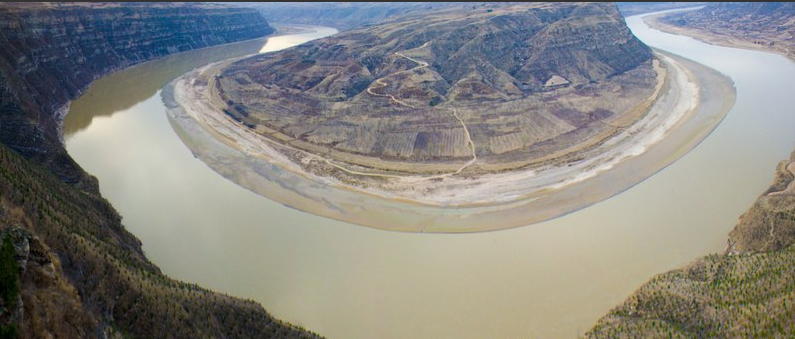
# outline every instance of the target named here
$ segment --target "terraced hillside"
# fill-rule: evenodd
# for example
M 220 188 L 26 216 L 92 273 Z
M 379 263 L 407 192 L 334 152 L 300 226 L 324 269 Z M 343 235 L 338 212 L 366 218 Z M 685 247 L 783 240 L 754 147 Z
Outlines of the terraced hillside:
M 370 173 L 477 173 L 506 170 L 576 159 L 576 153 L 600 143 L 642 117 L 659 87 L 661 68 L 654 68 L 651 51 L 630 33 L 614 4 L 598 3 L 557 4 L 556 3 L 477 6 L 451 6 L 425 13 L 401 16 L 382 24 L 359 28 L 280 52 L 257 56 L 231 64 L 213 79 L 218 100 L 226 113 L 258 133 L 284 145 L 327 157 L 341 168 Z

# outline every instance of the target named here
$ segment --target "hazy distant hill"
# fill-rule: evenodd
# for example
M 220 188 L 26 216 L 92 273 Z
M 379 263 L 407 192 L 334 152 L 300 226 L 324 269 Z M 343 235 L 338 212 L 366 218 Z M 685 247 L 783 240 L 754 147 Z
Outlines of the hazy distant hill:
M 441 7 L 450 6 L 450 3 L 414 2 L 289 2 L 269 2 L 251 3 L 246 2 L 235 4 L 245 7 L 257 8 L 269 22 L 288 24 L 299 24 L 329 26 L 341 30 L 346 30 L 365 25 L 378 23 L 386 19 L 407 14 L 416 11 L 430 10 Z
M 690 7 L 701 6 L 707 3 L 699 2 L 616 2 L 617 6 L 620 12 L 626 17 L 643 13 Z
M 779 2 L 751 2 L 749 3 L 709 3 L 702 9 L 666 16 L 659 19 L 661 23 L 688 30 L 685 34 L 692 33 L 700 34 L 695 37 L 712 43 L 777 51 L 795 60 L 795 3 Z

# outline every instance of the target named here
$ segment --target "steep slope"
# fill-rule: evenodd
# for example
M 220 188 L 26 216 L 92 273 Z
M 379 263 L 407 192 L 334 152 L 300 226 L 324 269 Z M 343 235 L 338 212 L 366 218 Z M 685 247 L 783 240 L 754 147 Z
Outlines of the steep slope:
M 170 279 L 144 257 L 139 240 L 123 228 L 121 218 L 111 205 L 98 194 L 96 181 L 69 158 L 60 141 L 59 126 L 66 105 L 98 77 L 121 68 L 180 51 L 260 37 L 273 31 L 256 11 L 216 5 L 180 4 L 146 4 L 2 3 L 0 7 L 0 117 L 0 209 L 0 236 L 5 244 L 1 256 L 0 337 L 28 338 L 315 338 L 312 334 L 276 320 L 255 303 L 234 298 Z M 8 265 L 6 248 L 11 250 L 12 263 Z
M 68 102 L 76 97 L 96 78 L 125 67 L 176 52 L 261 37 L 274 31 L 255 10 L 216 5 L 204 5 L 98 4 L 94 5 L 49 3 L 26 4 L 0 3 L 0 43 L 5 47 L 0 50 L 0 141 L 29 158 L 44 164 L 61 178 L 70 183 L 81 183 L 84 188 L 96 186 L 65 153 L 61 145 L 58 128 Z
M 790 160 L 780 163 L 777 169 L 775 180 L 769 189 L 755 201 L 749 210 L 740 217 L 737 226 L 729 233 L 732 252 L 754 252 L 783 250 L 795 242 L 795 152 Z
M 603 138 L 621 129 L 614 122 L 653 96 L 658 74 L 652 66 L 651 51 L 631 34 L 613 3 L 551 4 L 553 3 L 447 7 L 417 15 L 407 15 L 376 25 L 356 29 L 277 53 L 256 56 L 230 65 L 213 81 L 228 115 L 274 140 L 304 150 L 331 155 L 334 160 L 365 168 L 398 172 L 417 170 L 419 164 L 435 163 L 431 171 L 444 171 L 476 158 L 478 162 L 467 170 L 508 169 L 525 166 L 555 152 L 570 154 L 582 149 L 585 141 Z
M 795 183 L 793 170 L 795 158 L 795 152 L 792 157 L 778 166 L 773 184 L 740 219 L 735 228 L 731 231 L 726 253 L 698 259 L 683 268 L 659 275 L 646 283 L 624 302 L 599 321 L 586 337 L 593 338 L 789 338 L 795 334 Z
M 13 331 L 19 334 L 10 338 L 44 338 L 50 337 L 69 338 L 98 338 L 98 318 L 84 308 L 77 290 L 69 283 L 55 254 L 39 238 L 32 235 L 27 229 L 20 227 L 8 227 L 9 223 L 8 209 L 3 208 L 0 217 L 0 239 L 3 239 L 3 264 L 0 273 L 3 277 L 2 286 L 9 286 L 11 290 L 4 288 L 0 298 L 0 333 Z M 5 266 L 7 256 L 6 247 L 10 248 L 11 267 Z M 0 334 L 3 339 L 10 337 Z

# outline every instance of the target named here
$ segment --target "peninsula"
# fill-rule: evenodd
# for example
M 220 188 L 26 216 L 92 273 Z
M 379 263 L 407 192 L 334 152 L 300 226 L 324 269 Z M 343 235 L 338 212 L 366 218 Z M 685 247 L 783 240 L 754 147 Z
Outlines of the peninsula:
M 449 6 L 419 14 L 414 12 L 281 51 L 213 65 L 189 73 L 172 83 L 175 116 L 195 121 L 230 146 L 315 181 L 384 198 L 428 206 L 462 208 L 501 205 L 530 200 L 595 177 L 659 144 L 674 130 L 683 126 L 704 107 L 701 80 L 683 60 L 653 52 L 631 34 L 614 4 L 587 3 L 567 4 L 544 3 L 477 6 Z M 550 218 L 616 194 L 643 179 L 633 176 L 583 202 L 555 205 L 555 211 L 513 222 L 513 226 Z M 724 103 L 710 106 L 714 116 L 723 116 L 733 102 L 733 88 L 728 80 L 715 78 Z M 667 163 L 645 164 L 643 174 L 649 176 Z M 704 138 L 710 128 L 697 133 Z

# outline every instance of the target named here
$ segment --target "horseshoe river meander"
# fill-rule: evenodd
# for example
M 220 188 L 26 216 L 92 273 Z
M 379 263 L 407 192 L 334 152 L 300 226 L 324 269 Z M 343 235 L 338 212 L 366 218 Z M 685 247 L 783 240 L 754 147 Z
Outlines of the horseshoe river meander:
M 733 80 L 737 95 L 734 107 L 707 139 L 677 161 L 628 190 L 591 206 L 542 223 L 494 232 L 459 234 L 399 233 L 363 227 L 299 211 L 263 197 L 232 183 L 195 157 L 181 139 L 179 126 L 170 123 L 160 93 L 167 82 L 194 68 L 215 61 L 261 51 L 276 50 L 336 32 L 332 29 L 312 26 L 308 31 L 184 53 L 144 64 L 101 78 L 73 103 L 63 125 L 68 152 L 89 172 L 99 178 L 102 194 L 118 209 L 127 228 L 141 240 L 147 256 L 169 276 L 258 302 L 277 317 L 333 339 L 400 338 L 575 338 L 653 275 L 681 266 L 696 257 L 724 250 L 727 235 L 737 218 L 770 183 L 776 163 L 786 158 L 795 146 L 795 95 L 795 63 L 780 55 L 715 46 L 649 29 L 637 15 L 626 20 L 635 34 L 648 45 L 685 57 L 719 71 Z

